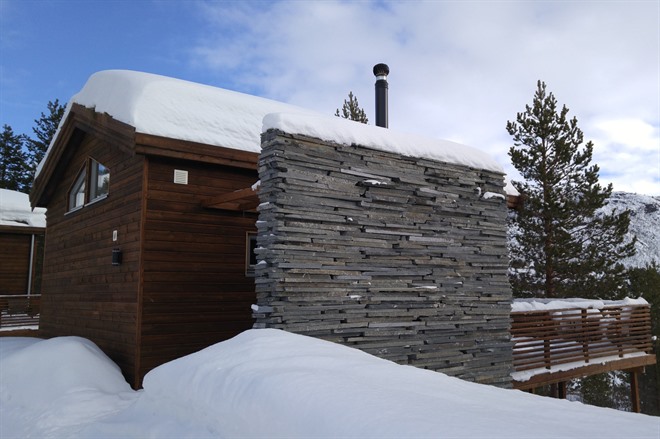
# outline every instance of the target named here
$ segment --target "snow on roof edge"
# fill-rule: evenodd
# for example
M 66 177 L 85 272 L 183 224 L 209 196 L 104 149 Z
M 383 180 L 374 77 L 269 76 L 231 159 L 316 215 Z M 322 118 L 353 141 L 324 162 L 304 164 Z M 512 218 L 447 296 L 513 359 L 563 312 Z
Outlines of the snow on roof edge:
M 35 173 L 35 178 L 39 175 L 66 120 L 74 103 L 101 113 L 106 113 L 115 119 L 134 127 L 137 132 L 239 150 L 259 152 L 262 117 L 269 112 L 284 111 L 305 113 L 313 111 L 272 100 L 212 86 L 150 73 L 126 70 L 106 70 L 92 74 L 79 92 L 69 100 L 57 131 Z

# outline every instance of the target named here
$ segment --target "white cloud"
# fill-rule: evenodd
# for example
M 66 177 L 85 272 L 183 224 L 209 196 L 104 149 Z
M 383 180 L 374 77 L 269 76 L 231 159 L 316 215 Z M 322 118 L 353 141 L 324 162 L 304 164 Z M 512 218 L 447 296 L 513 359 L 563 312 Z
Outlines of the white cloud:
M 205 2 L 201 10 L 208 23 L 194 51 L 197 67 L 232 75 L 235 88 L 332 114 L 352 89 L 373 122 L 373 64 L 385 61 L 390 67 L 390 129 L 463 142 L 486 151 L 507 167 L 510 138 L 505 130 L 506 120 L 511 120 L 531 102 L 537 80 L 544 80 L 561 104 L 567 104 L 588 139 L 594 139 L 598 151 L 609 151 L 615 145 L 634 158 L 642 151 L 647 169 L 657 146 L 660 113 L 659 54 L 660 2 L 543 2 L 352 2 L 328 1 L 320 2 L 297 2 L 245 3 Z M 658 172 L 629 172 L 637 165 L 622 170 L 622 161 L 612 161 L 599 152 L 594 154 L 603 176 L 618 175 L 614 190 L 642 190 L 648 194 L 660 194 Z
M 616 190 L 646 194 L 660 194 L 660 129 L 642 120 L 629 118 L 625 119 L 594 120 L 592 132 L 596 135 L 592 139 L 595 145 L 594 154 L 594 162 L 598 163 L 601 168 L 601 179 L 607 182 L 612 182 Z
M 657 152 L 660 147 L 660 131 L 658 127 L 655 127 L 642 120 L 636 119 L 616 119 L 614 120 L 604 120 L 595 123 L 595 127 L 600 131 L 602 136 L 610 142 L 615 143 L 624 144 L 632 148 L 641 149 L 647 151 Z

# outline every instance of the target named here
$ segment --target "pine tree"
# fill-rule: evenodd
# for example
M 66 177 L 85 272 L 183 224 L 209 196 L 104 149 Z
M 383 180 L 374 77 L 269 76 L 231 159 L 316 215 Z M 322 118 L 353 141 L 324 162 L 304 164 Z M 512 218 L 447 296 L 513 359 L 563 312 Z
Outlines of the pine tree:
M 15 134 L 10 126 L 5 124 L 0 135 L 0 188 L 8 189 L 23 192 L 28 192 L 30 180 L 27 164 L 27 155 L 23 150 L 23 146 L 26 140 L 25 136 Z
M 517 114 L 516 122 L 507 122 L 507 129 L 515 144 L 508 150 L 512 163 L 526 181 L 512 183 L 524 199 L 520 210 L 511 217 L 510 273 L 514 294 L 519 296 L 556 297 L 587 297 L 611 299 L 624 293 L 625 269 L 619 261 L 634 254 L 634 242 L 624 242 L 630 221 L 629 212 L 606 214 L 596 213 L 607 201 L 612 191 L 612 184 L 604 188 L 598 183 L 599 169 L 597 165 L 591 165 L 593 142 L 583 143 L 583 133 L 578 127 L 576 118 L 569 119 L 566 105 L 558 112 L 557 102 L 552 93 L 547 93 L 545 84 L 539 80 L 532 105 L 526 105 L 526 112 Z
M 33 132 L 37 139 L 28 139 L 27 144 L 29 159 L 29 164 L 30 173 L 34 174 L 37 166 L 41 161 L 55 134 L 65 111 L 65 107 L 59 104 L 59 100 L 57 98 L 54 102 L 50 100 L 47 105 L 48 113 L 47 115 L 42 112 L 40 118 L 33 121 L 37 124 L 33 128 Z
M 365 112 L 359 105 L 357 98 L 353 94 L 350 90 L 348 100 L 344 100 L 344 102 L 341 113 L 339 109 L 336 110 L 335 116 L 341 117 L 366 124 L 368 123 L 368 119 Z

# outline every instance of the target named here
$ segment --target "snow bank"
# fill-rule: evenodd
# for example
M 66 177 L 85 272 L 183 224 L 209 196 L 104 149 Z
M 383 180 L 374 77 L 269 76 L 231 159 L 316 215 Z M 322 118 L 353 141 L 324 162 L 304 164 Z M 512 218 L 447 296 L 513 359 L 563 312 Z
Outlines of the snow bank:
M 2 348 L 2 374 L 0 374 L 0 386 L 3 399 L 11 399 L 13 403 L 17 403 L 26 407 L 41 408 L 71 393 L 72 389 L 93 389 L 105 393 L 115 393 L 131 391 L 130 387 L 124 379 L 118 366 L 111 361 L 96 345 L 89 340 L 77 337 L 60 337 L 54 339 L 42 340 L 19 347 Z
M 40 341 L 40 339 L 32 337 L 6 337 L 1 340 L 0 345 L 0 361 L 7 357 L 14 352 L 22 349 Z M 0 380 L 2 379 L 0 376 Z
M 0 345 L 0 413 L 2 420 L 0 428 L 0 437 L 73 437 L 84 426 L 98 419 L 120 411 L 127 406 L 136 395 L 125 380 L 119 369 L 94 343 L 80 337 L 63 337 L 46 340 L 1 337 Z
M 28 195 L 20 192 L 4 189 L 0 189 L 0 225 L 13 226 L 38 227 L 46 227 L 46 209 L 42 208 L 36 208 L 32 211 Z
M 554 299 L 515 299 L 512 303 L 512 312 L 537 311 L 558 310 L 574 308 L 587 309 L 601 309 L 607 306 L 619 306 L 642 305 L 648 305 L 647 301 L 641 297 L 637 299 L 627 298 L 620 300 L 593 300 L 578 298 Z
M 154 369 L 145 378 L 143 391 L 128 392 L 114 365 L 90 342 L 74 337 L 31 342 L 22 339 L 0 338 L 0 371 L 2 396 L 0 400 L 0 437 L 81 438 L 274 438 L 385 438 L 531 438 L 658 438 L 660 418 L 605 409 L 467 382 L 438 373 L 392 363 L 345 346 L 273 329 L 247 330 L 234 338 Z
M 145 377 L 143 397 L 138 405 L 157 406 L 160 413 L 168 419 L 186 420 L 199 428 L 186 435 L 183 429 L 177 432 L 189 437 L 201 434 L 199 426 L 206 426 L 208 437 L 367 438 L 400 437 L 450 437 L 454 438 L 495 437 L 517 438 L 528 437 L 622 437 L 634 432 L 651 437 L 657 433 L 658 422 L 648 417 L 592 408 L 580 404 L 538 397 L 520 392 L 470 383 L 438 373 L 392 363 L 342 345 L 271 329 L 248 330 L 232 339 L 155 369 Z
M 278 128 L 294 134 L 304 134 L 330 141 L 349 144 L 353 143 L 403 154 L 428 158 L 503 172 L 501 167 L 484 153 L 469 147 L 451 142 L 430 139 L 402 134 L 374 126 L 369 126 L 333 116 L 326 116 L 313 111 L 291 105 L 254 96 L 182 80 L 146 73 L 122 70 L 109 70 L 95 73 L 88 80 L 81 91 L 73 97 L 67 106 L 63 120 L 65 121 L 72 104 L 76 103 L 101 113 L 106 113 L 118 120 L 135 127 L 136 132 L 253 152 L 260 152 L 260 134 L 269 128 Z M 37 175 L 48 155 L 48 151 L 37 169 Z

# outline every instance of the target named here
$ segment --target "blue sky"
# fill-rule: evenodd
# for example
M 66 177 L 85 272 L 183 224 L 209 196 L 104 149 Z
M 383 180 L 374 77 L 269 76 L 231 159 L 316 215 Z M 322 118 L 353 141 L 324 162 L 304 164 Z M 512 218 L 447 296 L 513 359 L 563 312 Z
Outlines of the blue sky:
M 511 140 L 504 126 L 531 102 L 537 79 L 545 81 L 550 91 L 577 117 L 586 139 L 595 142 L 594 161 L 600 166 L 602 183 L 614 183 L 614 189 L 660 196 L 660 1 L 626 1 L 316 1 L 248 2 L 179 0 L 0 0 L 0 124 L 8 124 L 18 133 L 31 133 L 33 122 L 46 107 L 47 101 L 57 98 L 65 102 L 81 88 L 92 73 L 106 69 L 127 69 L 151 72 L 263 96 L 333 114 L 351 89 L 373 122 L 373 65 L 382 61 L 390 65 L 390 129 L 457 141 L 483 150 L 495 157 L 516 180 L 507 153 Z

